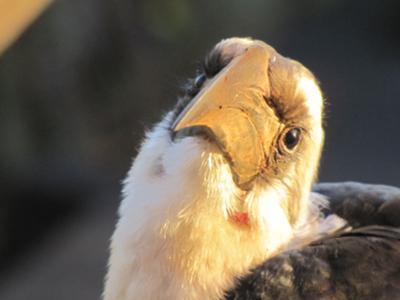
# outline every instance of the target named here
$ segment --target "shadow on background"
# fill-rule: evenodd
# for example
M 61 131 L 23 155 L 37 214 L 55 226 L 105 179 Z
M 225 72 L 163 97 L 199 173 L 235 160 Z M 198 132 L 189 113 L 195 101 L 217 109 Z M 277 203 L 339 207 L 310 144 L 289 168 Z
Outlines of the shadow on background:
M 108 242 L 115 221 L 121 181 L 129 167 L 145 128 L 160 119 L 161 114 L 171 108 L 185 78 L 192 76 L 205 53 L 221 38 L 233 36 L 251 36 L 265 41 L 273 46 L 282 54 L 300 61 L 312 70 L 319 79 L 327 100 L 327 139 L 320 177 L 322 181 L 354 180 L 399 185 L 400 143 L 398 132 L 400 125 L 400 1 L 347 1 L 343 0 L 305 1 L 249 1 L 239 0 L 227 1 L 143 0 L 139 1 L 77 0 L 58 0 L 0 59 L 0 170 L 1 174 L 0 219 L 0 299 L 95 299 L 99 297 L 105 272 Z

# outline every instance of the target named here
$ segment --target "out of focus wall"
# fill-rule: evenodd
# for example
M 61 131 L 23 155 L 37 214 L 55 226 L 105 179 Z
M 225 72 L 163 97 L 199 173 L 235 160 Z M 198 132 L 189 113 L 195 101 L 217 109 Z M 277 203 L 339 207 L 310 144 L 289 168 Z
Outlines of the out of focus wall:
M 58 287 L 58 299 L 88 299 L 100 293 L 105 268 L 108 238 L 115 218 L 115 209 L 119 199 L 120 182 L 128 168 L 144 131 L 174 104 L 180 86 L 188 76 L 192 76 L 205 53 L 221 38 L 233 36 L 251 36 L 267 41 L 282 54 L 299 60 L 311 69 L 319 79 L 327 101 L 327 140 L 320 177 L 323 181 L 356 180 L 400 185 L 400 141 L 398 137 L 400 106 L 400 1 L 325 0 L 321 1 L 257 0 L 250 1 L 120 0 L 58 0 L 0 59 L 0 262 L 0 299 L 2 291 L 11 299 L 54 299 L 53 288 Z M 76 279 L 86 289 L 80 293 L 81 286 L 72 284 Z M 63 274 L 56 285 L 54 274 Z M 85 271 L 79 268 L 83 262 L 87 263 Z

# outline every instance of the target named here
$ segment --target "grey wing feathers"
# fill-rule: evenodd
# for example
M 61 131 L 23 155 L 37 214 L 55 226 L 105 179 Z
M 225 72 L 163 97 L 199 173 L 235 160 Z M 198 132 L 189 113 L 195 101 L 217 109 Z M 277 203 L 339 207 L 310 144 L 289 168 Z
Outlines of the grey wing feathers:
M 356 228 L 361 226 L 374 225 L 385 225 L 389 226 L 400 227 L 400 188 L 384 185 L 365 184 L 353 182 L 345 182 L 341 183 L 322 183 L 318 184 L 314 187 L 314 191 L 322 194 L 328 197 L 329 203 L 329 208 L 323 213 L 328 214 L 336 214 L 346 220 L 352 227 Z

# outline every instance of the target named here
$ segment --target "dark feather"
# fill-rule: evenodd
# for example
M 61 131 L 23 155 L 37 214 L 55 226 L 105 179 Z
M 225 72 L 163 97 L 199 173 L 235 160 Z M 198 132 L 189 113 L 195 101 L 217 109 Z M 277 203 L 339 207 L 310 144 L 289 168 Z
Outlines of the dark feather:
M 285 252 L 267 261 L 253 270 L 250 274 L 238 280 L 237 286 L 231 291 L 227 293 L 226 299 L 233 300 L 264 300 L 275 299 L 312 300 L 316 299 L 327 300 L 335 299 L 342 300 L 391 300 L 400 299 L 400 230 L 399 225 L 400 189 L 393 187 L 377 185 L 350 183 L 320 184 L 315 187 L 316 191 L 329 197 L 330 209 L 325 211 L 325 214 L 335 213 L 348 221 L 355 228 L 348 232 L 338 233 L 318 241 L 301 249 Z
M 324 211 L 325 215 L 334 213 L 343 218 L 354 228 L 370 225 L 384 225 L 400 227 L 400 188 L 383 185 L 364 184 L 353 182 L 345 182 L 343 183 L 322 183 L 315 186 L 314 191 L 323 194 L 329 198 L 330 206 L 328 210 Z

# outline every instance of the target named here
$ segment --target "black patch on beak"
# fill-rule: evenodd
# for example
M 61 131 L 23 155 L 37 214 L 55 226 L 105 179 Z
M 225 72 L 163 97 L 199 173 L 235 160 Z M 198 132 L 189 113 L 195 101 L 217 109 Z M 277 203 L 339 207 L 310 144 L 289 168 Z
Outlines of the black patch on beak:
M 172 133 L 172 136 L 173 140 L 182 138 L 190 136 L 195 137 L 201 137 L 210 142 L 218 144 L 218 141 L 215 136 L 211 129 L 206 126 L 191 126 L 193 127 L 188 127 Z
M 205 59 L 204 59 L 202 67 L 207 77 L 210 78 L 214 77 L 217 74 L 227 65 L 228 65 L 232 58 L 226 59 L 227 58 L 224 59 L 220 50 L 214 48 L 214 49 L 210 51 L 208 55 L 206 55 Z
M 232 59 L 231 57 L 224 59 L 220 50 L 215 48 L 207 54 L 203 61 L 196 77 L 188 80 L 184 85 L 182 89 L 182 96 L 178 100 L 176 105 L 174 109 L 174 116 L 171 121 L 170 126 L 174 123 L 177 117 L 185 108 L 194 97 L 199 93 L 202 88 L 205 81 L 212 78 L 216 75 L 226 66 L 227 66 Z

